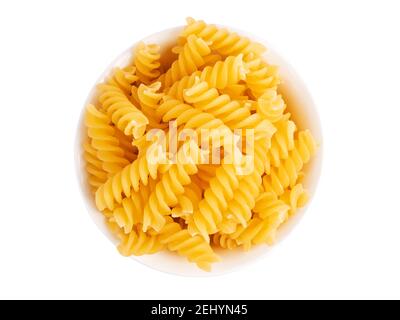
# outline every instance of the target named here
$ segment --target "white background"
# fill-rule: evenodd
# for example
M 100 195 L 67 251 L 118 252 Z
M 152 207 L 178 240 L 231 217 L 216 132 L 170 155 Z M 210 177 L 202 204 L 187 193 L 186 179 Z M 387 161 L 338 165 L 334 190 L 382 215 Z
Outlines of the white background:
M 137 299 L 226 298 L 260 299 L 277 298 L 400 298 L 400 210 L 399 206 L 400 50 L 399 33 L 400 25 L 398 1 L 205 1 L 0 1 L 0 130 L 1 144 L 0 171 L 0 298 L 128 298 Z M 184 23 L 184 18 L 189 15 L 207 21 L 238 27 L 266 39 L 287 58 L 307 83 L 320 112 L 324 136 L 324 164 L 318 191 L 304 218 L 288 238 L 262 260 L 232 274 L 208 278 L 185 278 L 161 273 L 119 256 L 112 244 L 100 233 L 86 212 L 74 173 L 73 144 L 78 117 L 88 92 L 104 68 L 122 51 L 140 38 L 157 31 Z

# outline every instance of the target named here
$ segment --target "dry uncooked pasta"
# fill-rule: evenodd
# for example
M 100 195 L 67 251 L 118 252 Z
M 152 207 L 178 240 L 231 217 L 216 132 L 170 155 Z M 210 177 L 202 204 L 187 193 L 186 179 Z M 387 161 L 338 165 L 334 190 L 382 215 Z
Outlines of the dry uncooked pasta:
M 308 201 L 308 195 L 302 184 L 305 166 L 316 152 L 316 144 L 310 131 L 300 129 L 287 111 L 284 96 L 278 91 L 280 82 L 277 66 L 272 65 L 263 58 L 265 47 L 226 29 L 189 18 L 171 51 L 164 54 L 177 59 L 173 61 L 162 55 L 160 45 L 142 42 L 133 49 L 131 62 L 123 68 L 116 68 L 104 82 L 98 85 L 98 94 L 94 102 L 87 106 L 85 120 L 87 134 L 83 146 L 83 156 L 86 162 L 87 180 L 97 207 L 103 214 L 110 231 L 119 239 L 118 251 L 125 256 L 151 254 L 166 250 L 183 256 L 203 270 L 210 271 L 212 264 L 221 260 L 217 253 L 223 250 L 249 250 L 253 245 L 273 244 L 278 229 Z

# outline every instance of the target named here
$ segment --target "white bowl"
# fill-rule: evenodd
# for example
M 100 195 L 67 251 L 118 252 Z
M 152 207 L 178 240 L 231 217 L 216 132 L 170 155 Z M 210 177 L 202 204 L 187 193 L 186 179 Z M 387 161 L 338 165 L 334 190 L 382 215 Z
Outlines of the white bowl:
M 265 57 L 270 63 L 278 65 L 283 83 L 280 87 L 280 91 L 283 95 L 290 111 L 296 123 L 300 129 L 309 128 L 320 146 L 317 154 L 306 167 L 306 176 L 304 184 L 312 197 L 316 189 L 321 170 L 322 156 L 322 138 L 320 122 L 315 105 L 304 83 L 289 64 L 269 46 L 267 42 L 243 31 L 228 27 L 228 28 L 263 44 L 268 48 Z M 201 276 L 218 275 L 233 271 L 239 267 L 253 262 L 263 255 L 285 238 L 300 220 L 304 214 L 306 206 L 300 210 L 283 225 L 278 232 L 277 241 L 271 248 L 266 245 L 255 247 L 248 252 L 240 251 L 217 250 L 223 261 L 213 264 L 213 271 L 208 273 L 198 269 L 196 265 L 177 255 L 166 252 L 162 252 L 152 255 L 141 256 L 132 258 L 154 269 L 168 273 L 187 276 Z M 84 107 L 79 120 L 76 137 L 75 154 L 76 170 L 79 183 L 88 211 L 93 220 L 106 237 L 117 246 L 117 241 L 105 226 L 103 215 L 95 208 L 93 197 L 89 190 L 85 168 L 85 162 L 82 156 L 83 154 L 82 143 L 85 136 L 84 115 Z M 156 43 L 165 49 L 171 47 L 183 27 L 175 27 L 149 36 L 140 41 L 148 43 Z M 133 45 L 117 57 L 105 70 L 96 83 L 102 82 L 109 74 L 114 67 L 124 67 L 131 59 Z M 90 92 L 85 104 L 95 101 L 95 85 Z

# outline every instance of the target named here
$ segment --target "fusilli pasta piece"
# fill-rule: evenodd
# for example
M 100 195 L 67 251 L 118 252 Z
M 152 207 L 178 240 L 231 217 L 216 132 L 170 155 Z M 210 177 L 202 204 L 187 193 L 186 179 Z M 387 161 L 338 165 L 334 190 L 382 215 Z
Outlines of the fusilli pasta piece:
M 180 225 L 169 218 L 164 226 L 160 231 L 159 239 L 161 243 L 167 246 L 169 250 L 178 252 L 179 255 L 186 257 L 189 261 L 197 264 L 197 266 L 206 271 L 210 271 L 212 263 L 220 261 L 220 259 L 213 251 L 210 245 L 202 237 L 190 235 L 187 229 L 182 229 Z
M 141 82 L 147 84 L 159 77 L 160 73 L 160 47 L 155 44 L 146 44 L 141 41 L 134 50 L 134 64 L 137 69 L 137 74 Z
M 228 235 L 219 233 L 218 231 L 218 233 L 212 235 L 212 243 L 217 246 L 224 249 L 233 249 L 238 247 L 238 245 L 235 240 L 231 239 Z
M 161 87 L 161 82 L 155 82 L 148 86 L 141 84 L 137 91 L 138 98 L 140 102 L 142 112 L 143 112 L 149 121 L 149 129 L 157 128 L 162 129 L 167 127 L 167 124 L 163 123 L 160 123 L 161 117 L 160 119 L 156 111 L 160 102 L 164 95 L 164 94 L 158 92 Z
M 120 147 L 124 150 L 124 155 L 126 159 L 130 162 L 131 162 L 137 159 L 137 156 L 138 152 L 137 148 L 133 147 L 131 137 L 125 135 L 122 131 L 115 127 L 114 126 L 115 131 L 115 135 L 119 142 Z
M 291 207 L 290 208 L 289 215 L 293 215 L 296 213 L 297 209 L 302 207 L 305 206 L 308 201 L 309 197 L 308 192 L 306 191 L 301 183 L 299 183 L 289 190 L 286 190 L 284 194 L 279 198 Z
M 208 61 L 203 58 L 211 53 L 210 49 L 207 43 L 202 39 L 193 35 L 188 37 L 188 41 L 184 46 L 178 57 L 178 60 L 174 62 L 170 68 L 161 79 L 165 87 L 169 87 L 175 82 L 179 80 L 183 77 L 191 74 L 196 71 Z
M 297 129 L 295 123 L 286 117 L 284 117 L 274 125 L 277 129 L 277 130 L 272 138 L 271 143 L 271 147 L 269 150 L 269 157 L 271 165 L 278 167 L 280 166 L 282 160 L 289 158 L 289 152 L 295 147 L 294 140 L 294 134 Z
M 142 112 L 132 104 L 130 100 L 125 95 L 121 89 L 109 85 L 101 84 L 98 87 L 100 93 L 99 100 L 102 106 L 116 126 L 127 135 L 131 135 L 135 138 L 140 138 L 145 132 L 148 120 Z
M 147 186 L 150 176 L 153 180 L 157 178 L 157 173 L 160 167 L 164 165 L 159 162 L 151 160 L 150 162 L 147 156 L 147 151 L 145 154 L 141 155 L 133 162 L 127 165 L 121 170 L 114 175 L 108 178 L 106 182 L 96 191 L 95 199 L 98 209 L 102 211 L 106 208 L 113 210 L 114 208 L 115 202 L 121 203 L 124 195 L 130 197 L 132 188 L 135 192 L 139 192 L 140 183 Z M 153 149 L 157 149 L 157 144 L 152 144 L 147 150 L 149 153 Z
M 84 153 L 83 157 L 86 163 L 86 171 L 88 175 L 88 182 L 91 188 L 91 191 L 94 192 L 106 181 L 108 176 L 107 172 L 103 169 L 102 165 L 102 161 L 98 158 L 97 154 L 97 150 L 92 147 L 90 141 L 85 141 L 83 145 Z
M 216 171 L 215 177 L 210 180 L 209 188 L 205 190 L 203 197 L 199 204 L 198 209 L 190 218 L 188 222 L 188 228 L 193 235 L 199 233 L 204 239 L 209 240 L 209 235 L 218 232 L 218 225 L 223 221 L 223 213 L 228 207 L 228 201 L 234 198 L 234 192 L 239 186 L 239 180 L 243 177 L 238 175 L 234 164 L 222 164 Z
M 124 256 L 130 256 L 132 255 L 139 256 L 147 254 L 153 254 L 162 250 L 164 247 L 160 240 L 160 237 L 155 235 L 149 235 L 142 231 L 141 228 L 136 228 L 128 234 L 121 235 L 121 241 L 118 247 L 119 252 Z
M 278 94 L 276 89 L 269 88 L 265 90 L 265 92 L 258 98 L 256 106 L 257 113 L 258 113 L 266 119 L 274 123 L 278 121 L 283 117 L 283 113 L 286 107 L 285 103 L 281 95 Z
M 102 162 L 102 168 L 107 172 L 111 174 L 118 172 L 122 168 L 129 163 L 125 156 L 124 150 L 119 146 L 119 141 L 115 136 L 115 131 L 114 127 L 110 125 L 108 116 L 99 110 L 93 105 L 89 104 L 86 109 L 85 123 L 88 131 L 88 135 L 91 139 L 91 143 L 94 149 L 97 150 L 97 156 Z
M 187 25 L 181 33 L 181 44 L 183 39 L 190 37 L 190 35 L 195 35 L 211 42 L 211 49 L 224 56 L 253 53 L 260 55 L 266 50 L 262 44 L 254 42 L 247 38 L 240 36 L 235 32 L 231 32 L 224 28 L 219 28 L 212 24 L 206 24 L 204 21 L 198 20 L 197 21 L 192 18 L 187 18 Z
M 164 216 L 171 213 L 171 207 L 176 206 L 178 202 L 177 196 L 184 194 L 184 186 L 191 183 L 190 175 L 197 173 L 197 168 L 196 164 L 199 163 L 200 150 L 197 145 L 192 141 L 186 143 L 179 149 L 177 157 L 178 161 L 172 165 L 170 169 L 162 175 L 154 190 L 149 197 L 148 202 L 144 209 L 143 216 L 143 231 L 147 231 L 149 227 L 150 227 L 159 232 L 164 225 L 165 221 Z
M 287 187 L 294 187 L 296 183 L 298 176 L 304 165 L 309 162 L 310 158 L 315 154 L 316 148 L 316 144 L 314 139 L 309 130 L 300 131 L 297 136 L 294 143 L 294 147 L 292 151 L 290 151 L 288 159 L 282 161 L 280 166 L 277 168 L 272 167 L 269 175 L 264 176 L 263 181 L 265 190 L 273 191 L 278 195 L 282 195 Z
M 254 170 L 253 174 L 248 175 L 243 177 L 239 182 L 239 186 L 235 192 L 232 200 L 228 203 L 227 208 L 223 214 L 227 219 L 231 219 L 245 227 L 250 220 L 252 216 L 252 210 L 256 202 L 256 199 L 261 190 L 260 190 L 262 182 L 261 176 Z
M 125 233 L 130 233 L 133 227 L 138 224 L 143 222 L 143 211 L 149 197 L 151 193 L 155 188 L 156 180 L 150 179 L 148 185 L 141 184 L 140 188 L 137 192 L 133 192 L 130 196 L 122 199 L 121 206 L 116 207 L 112 212 L 114 218 L 119 227 L 123 229 Z
M 251 114 L 247 108 L 241 106 L 238 101 L 232 101 L 228 94 L 220 95 L 215 88 L 210 88 L 207 82 L 198 80 L 200 82 L 195 83 L 191 88 L 184 90 L 184 97 L 185 101 L 194 105 L 195 107 L 207 112 L 220 119 L 231 129 L 250 129 L 254 130 L 254 135 L 256 140 L 265 137 L 271 137 L 274 130 L 273 125 L 268 120 L 264 119 L 257 113 Z M 246 134 L 245 130 L 242 134 Z
M 245 57 L 246 66 L 249 70 L 245 81 L 247 84 L 254 98 L 258 98 L 264 94 L 268 88 L 275 88 L 280 82 L 278 75 L 278 69 L 275 65 L 270 65 L 265 62 L 258 56 L 251 53 Z
M 133 85 L 137 82 L 139 78 L 136 74 L 136 68 L 132 66 L 127 66 L 129 67 L 121 68 L 115 68 L 112 77 L 108 80 L 108 84 L 116 87 L 121 89 L 124 93 L 126 96 L 130 96 L 132 85 Z

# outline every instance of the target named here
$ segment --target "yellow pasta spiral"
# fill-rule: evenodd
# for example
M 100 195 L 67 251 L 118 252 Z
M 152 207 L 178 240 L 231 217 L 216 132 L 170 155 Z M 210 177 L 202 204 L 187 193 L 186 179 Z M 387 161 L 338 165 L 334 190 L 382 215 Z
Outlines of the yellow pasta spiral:
M 252 210 L 257 200 L 255 200 L 259 193 L 262 182 L 261 176 L 255 171 L 252 174 L 245 176 L 240 180 L 238 189 L 234 193 L 234 197 L 228 204 L 227 208 L 223 214 L 227 219 L 232 220 L 236 223 L 240 223 L 242 226 L 246 226 L 248 222 L 252 217 Z
M 200 187 L 192 181 L 190 184 L 184 187 L 184 194 L 177 197 L 178 201 L 178 205 L 173 208 L 171 212 L 171 216 L 175 218 L 182 218 L 183 221 L 186 221 L 188 217 L 194 212 L 195 208 L 197 208 L 200 201 L 202 197 L 202 191 Z
M 198 80 L 200 81 L 192 86 L 192 87 L 184 91 L 184 97 L 185 101 L 192 104 L 199 109 L 207 112 L 220 119 L 231 129 L 254 129 L 255 140 L 268 136 L 271 137 L 271 133 L 274 129 L 272 124 L 268 120 L 264 119 L 257 113 L 251 114 L 247 108 L 241 106 L 238 101 L 232 101 L 228 95 L 220 95 L 215 88 L 210 88 L 207 82 Z
M 176 206 L 178 202 L 178 196 L 184 193 L 184 186 L 190 184 L 191 182 L 190 176 L 198 172 L 196 164 L 199 163 L 199 147 L 192 141 L 183 144 L 179 150 L 177 156 L 178 161 L 170 167 L 168 171 L 163 174 L 160 180 L 157 184 L 154 190 L 149 197 L 148 203 L 144 209 L 143 218 L 143 231 L 147 231 L 149 227 L 159 232 L 165 223 L 164 215 L 168 215 L 172 212 L 170 207 Z
M 165 88 L 164 92 L 166 96 L 177 99 L 181 101 L 184 101 L 183 94 L 184 90 L 194 85 L 195 82 L 197 78 L 201 76 L 201 71 L 197 71 L 189 75 L 184 77 L 178 81 L 177 81 L 171 86 L 167 88 Z
M 294 135 L 297 128 L 294 122 L 290 120 L 286 117 L 274 124 L 277 130 L 272 138 L 271 143 L 271 147 L 269 150 L 269 157 L 271 165 L 278 167 L 280 166 L 282 160 L 289 158 L 289 152 L 295 147 L 294 140 Z
M 309 196 L 307 191 L 306 191 L 301 183 L 297 183 L 294 187 L 289 190 L 286 190 L 284 194 L 279 198 L 291 207 L 290 208 L 289 215 L 292 215 L 296 213 L 297 209 L 303 207 L 308 202 Z
M 280 120 L 286 107 L 285 103 L 281 95 L 278 94 L 276 89 L 269 88 L 265 90 L 265 92 L 258 98 L 256 106 L 257 113 L 258 113 L 273 123 L 274 123 Z
M 124 150 L 119 146 L 119 142 L 115 135 L 114 127 L 110 125 L 108 116 L 99 110 L 93 105 L 89 104 L 86 110 L 85 123 L 88 131 L 88 135 L 91 139 L 91 143 L 94 149 L 97 150 L 97 158 L 102 161 L 102 168 L 107 172 L 112 174 L 117 172 L 130 162 L 124 157 Z
M 269 175 L 264 176 L 263 181 L 265 190 L 273 191 L 278 195 L 282 195 L 287 187 L 294 187 L 296 183 L 299 173 L 305 164 L 308 163 L 311 157 L 316 152 L 316 143 L 309 130 L 305 130 L 298 133 L 297 139 L 295 139 L 293 151 L 290 151 L 288 159 L 282 161 L 280 166 L 277 168 L 272 167 Z
M 169 218 L 167 218 L 167 222 L 160 231 L 159 239 L 160 243 L 166 245 L 170 251 L 175 251 L 180 255 L 186 257 L 189 261 L 197 264 L 197 266 L 206 271 L 210 271 L 212 263 L 220 261 L 220 259 L 214 252 L 208 242 L 205 241 L 202 237 L 190 235 L 187 229 L 182 229 L 180 225 Z
M 237 55 L 241 53 L 246 54 L 253 52 L 259 55 L 263 53 L 266 50 L 264 46 L 259 43 L 256 43 L 245 37 L 240 36 L 234 32 L 230 32 L 226 29 L 221 29 L 211 24 L 206 24 L 204 21 L 198 20 L 197 21 L 192 18 L 187 18 L 187 25 L 181 33 L 181 37 L 184 39 L 190 37 L 190 35 L 195 35 L 211 42 L 211 49 L 214 50 L 220 54 L 226 56 L 233 55 Z
M 139 192 L 140 183 L 146 186 L 148 183 L 150 177 L 156 180 L 159 167 L 164 165 L 156 161 L 150 160 L 146 156 L 157 149 L 158 144 L 153 144 L 147 148 L 145 154 L 141 155 L 133 162 L 127 165 L 121 170 L 107 180 L 97 191 L 95 197 L 95 201 L 98 209 L 102 211 L 106 208 L 113 210 L 115 202 L 121 203 L 123 196 L 123 194 L 128 197 L 131 195 L 132 188 L 135 192 Z
M 187 216 L 193 213 L 193 209 L 194 207 L 193 203 L 191 199 L 185 195 L 178 195 L 177 198 L 177 204 L 171 211 L 171 216 L 174 218 L 181 218 L 186 221 Z
M 232 133 L 229 129 L 221 120 L 217 119 L 211 114 L 203 112 L 179 101 L 174 99 L 169 99 L 159 106 L 156 113 L 161 117 L 164 122 L 175 120 L 178 127 L 182 126 L 182 129 L 193 129 L 196 133 L 200 134 L 202 129 L 209 129 L 214 131 L 209 132 L 210 136 L 215 133 L 219 135 L 219 137 L 230 136 Z
M 243 62 L 243 55 L 238 56 L 232 56 L 228 57 L 223 61 L 218 61 L 212 66 L 207 66 L 201 71 L 197 71 L 188 76 L 186 76 L 172 84 L 170 87 L 166 87 L 164 93 L 169 96 L 184 101 L 183 94 L 185 89 L 192 87 L 195 83 L 197 78 L 208 83 L 210 87 L 214 87 L 222 90 L 228 87 L 237 85 L 239 81 L 246 79 L 246 69 Z
M 268 154 L 268 151 L 270 147 L 271 141 L 269 137 L 255 141 L 254 146 L 254 157 L 253 155 L 254 163 L 254 169 L 261 177 L 267 169 L 268 171 L 270 167 L 270 166 Z
M 245 57 L 246 65 L 249 71 L 245 80 L 254 98 L 258 98 L 264 94 L 268 88 L 275 88 L 280 82 L 278 75 L 278 69 L 275 65 L 270 65 L 265 62 L 258 56 L 251 53 Z
M 155 128 L 163 129 L 168 126 L 164 123 L 160 123 L 161 118 L 157 114 L 156 110 L 160 102 L 164 95 L 164 94 L 158 92 L 161 87 L 161 82 L 155 82 L 148 86 L 141 84 L 137 91 L 138 98 L 140 102 L 141 108 L 142 111 L 149 121 L 149 125 L 150 129 Z
M 277 229 L 286 221 L 287 217 L 287 212 L 283 211 L 269 216 L 265 219 L 261 219 L 260 217 L 256 216 L 252 219 L 246 227 L 239 226 L 237 231 L 236 231 L 228 236 L 237 242 L 237 244 L 242 245 L 246 250 L 250 249 L 252 245 L 256 245 L 264 243 L 271 244 L 275 241 Z
M 258 214 L 260 218 L 265 219 L 277 213 L 284 212 L 288 213 L 290 206 L 286 204 L 283 200 L 278 199 L 274 193 L 270 192 L 262 192 L 257 199 L 254 206 L 253 211 Z
M 228 203 L 234 196 L 234 192 L 239 186 L 239 181 L 242 177 L 237 175 L 236 169 L 234 164 L 223 164 L 215 171 L 215 177 L 210 180 L 209 184 L 209 188 L 205 190 L 203 197 L 199 204 L 198 209 L 190 218 L 188 222 L 188 229 L 190 229 L 191 233 L 199 233 L 204 239 L 209 240 L 209 234 L 215 234 L 218 230 L 218 225 L 223 221 L 223 213 L 228 207 Z
M 243 59 L 243 55 L 239 54 L 238 56 L 231 56 L 227 57 L 224 61 L 220 61 L 216 62 L 214 66 L 208 66 L 201 71 L 200 80 L 205 81 L 212 87 L 219 89 L 223 89 L 231 85 L 237 84 L 240 81 L 246 79 L 247 70 L 244 64 Z
M 142 42 L 137 45 L 137 46 L 134 50 L 135 57 L 134 58 L 134 64 L 137 69 L 137 74 L 141 82 L 146 84 L 159 77 L 160 73 L 160 46 L 153 44 L 146 44 Z
M 124 155 L 126 159 L 130 162 L 131 162 L 137 159 L 137 156 L 138 152 L 137 148 L 134 148 L 132 144 L 132 139 L 128 136 L 125 135 L 122 131 L 115 127 L 114 126 L 115 131 L 115 135 L 119 142 L 120 147 L 124 150 Z
M 99 99 L 102 106 L 116 126 L 127 135 L 131 135 L 135 138 L 140 138 L 145 132 L 148 120 L 142 112 L 132 104 L 130 100 L 125 95 L 122 90 L 113 86 L 101 84 L 98 88 L 100 92 Z
M 229 236 L 229 235 L 218 233 L 212 235 L 212 242 L 214 245 L 224 249 L 233 249 L 237 247 L 238 247 L 238 245 L 235 240 L 231 239 Z
M 108 84 L 116 87 L 121 89 L 125 94 L 127 96 L 129 96 L 131 92 L 132 85 L 137 82 L 139 78 L 136 74 L 136 68 L 132 66 L 127 66 L 129 67 L 121 68 L 115 68 L 112 77 L 109 79 Z
M 179 80 L 183 77 L 189 75 L 198 70 L 202 66 L 206 63 L 204 57 L 210 54 L 210 49 L 207 43 L 202 39 L 193 35 L 188 37 L 187 41 L 178 57 L 177 61 L 174 62 L 170 68 L 165 74 L 161 80 L 163 81 L 165 87 L 169 87 L 175 82 Z
M 122 199 L 121 206 L 119 206 L 112 211 L 112 214 L 115 220 L 119 227 L 123 229 L 125 233 L 130 233 L 133 227 L 138 224 L 143 222 L 143 211 L 151 192 L 155 189 L 156 180 L 150 179 L 148 185 L 141 184 L 139 191 L 133 193 L 129 196 Z
M 118 247 L 119 252 L 124 256 L 129 256 L 133 255 L 138 256 L 146 254 L 153 254 L 162 250 L 164 246 L 160 241 L 159 236 L 153 235 L 149 235 L 142 231 L 141 228 L 136 228 L 128 234 L 124 234 L 120 235 L 121 241 Z
M 88 182 L 91 187 L 91 189 L 94 193 L 106 180 L 108 175 L 107 172 L 103 169 L 102 165 L 102 161 L 98 158 L 97 154 L 97 150 L 92 147 L 90 141 L 85 141 L 83 145 L 84 153 L 83 157 L 86 163 L 86 170 L 88 174 Z

